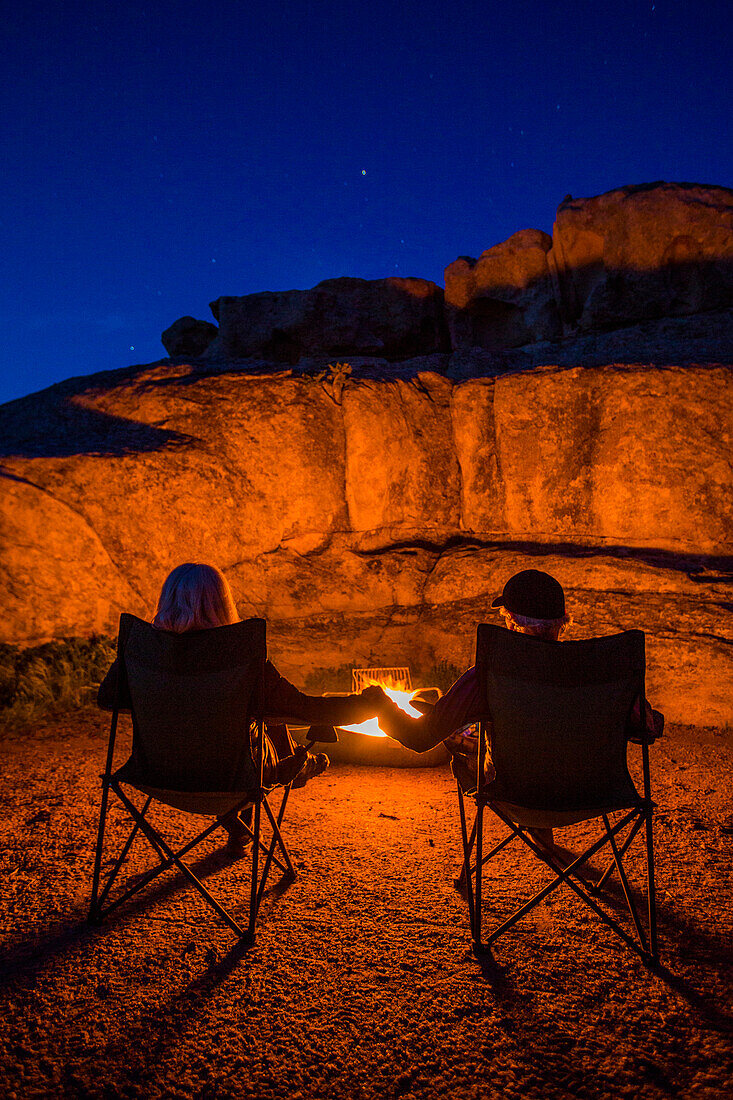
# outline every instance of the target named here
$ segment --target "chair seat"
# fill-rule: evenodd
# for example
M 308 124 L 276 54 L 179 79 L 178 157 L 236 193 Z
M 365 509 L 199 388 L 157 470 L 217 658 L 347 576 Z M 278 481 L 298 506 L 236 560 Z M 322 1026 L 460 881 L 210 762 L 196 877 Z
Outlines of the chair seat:
M 202 792 L 192 791 L 172 790 L 158 787 L 147 782 L 148 778 L 138 773 L 130 760 L 113 774 L 113 780 L 126 783 L 157 801 L 188 813 L 204 816 L 222 817 L 237 806 L 241 807 L 243 800 L 247 800 L 246 804 L 253 802 L 257 792 L 247 791 L 208 791 Z
M 506 797 L 508 793 L 497 779 L 482 788 L 483 802 L 502 812 L 517 824 L 531 828 L 548 828 L 561 827 L 598 817 L 605 813 L 642 806 L 643 801 L 633 788 L 615 792 L 597 804 L 581 806 L 543 807 L 530 807 L 519 804 Z M 477 783 L 477 758 L 456 754 L 452 758 L 452 771 L 465 795 L 475 798 Z
M 529 828 L 559 828 L 595 818 L 619 809 L 630 809 L 639 804 L 627 802 L 622 805 L 618 804 L 574 809 L 570 810 L 548 810 L 521 806 L 508 802 L 489 799 L 488 805 L 504 814 L 518 825 Z

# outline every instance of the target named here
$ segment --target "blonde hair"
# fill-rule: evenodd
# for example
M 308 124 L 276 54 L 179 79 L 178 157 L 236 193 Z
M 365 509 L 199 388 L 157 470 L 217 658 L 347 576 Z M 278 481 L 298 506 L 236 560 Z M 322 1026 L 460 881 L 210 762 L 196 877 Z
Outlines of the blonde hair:
M 202 563 L 183 563 L 175 568 L 164 581 L 152 625 L 158 628 L 180 633 L 191 630 L 211 628 L 240 621 L 228 581 L 216 567 Z

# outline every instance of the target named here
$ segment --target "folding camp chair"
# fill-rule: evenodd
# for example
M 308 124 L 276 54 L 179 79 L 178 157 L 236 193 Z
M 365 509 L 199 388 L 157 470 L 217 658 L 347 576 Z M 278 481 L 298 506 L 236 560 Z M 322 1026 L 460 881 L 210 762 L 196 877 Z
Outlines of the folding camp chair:
M 266 621 L 255 618 L 217 628 L 176 634 L 160 630 L 129 614 L 121 615 L 118 648 L 117 700 L 112 716 L 102 794 L 89 920 L 96 923 L 156 879 L 166 869 L 176 867 L 243 942 L 254 943 L 256 919 L 272 864 L 291 880 L 296 874 L 281 832 L 290 786 L 284 786 L 276 814 L 268 802 L 273 789 L 263 783 L 263 681 L 266 656 Z M 247 829 L 252 842 L 248 921 L 244 927 L 216 900 L 183 859 L 223 824 L 221 818 L 252 806 L 254 822 Z M 150 808 L 159 803 L 191 814 L 215 818 L 194 838 L 175 850 L 149 818 Z M 110 790 L 120 801 L 134 823 L 104 882 L 100 883 Z M 138 833 L 145 837 L 158 857 L 158 864 L 110 901 L 110 892 Z M 131 709 L 133 733 L 131 756 L 123 766 L 112 771 L 120 707 Z M 263 815 L 269 820 L 270 840 L 265 844 L 262 831 Z M 145 798 L 141 808 L 133 801 L 135 791 Z
M 466 887 L 474 951 L 483 951 L 562 884 L 574 891 L 626 944 L 646 958 L 658 959 L 652 828 L 648 736 L 640 734 L 644 795 L 640 797 L 626 767 L 628 724 L 635 701 L 644 699 L 645 641 L 642 631 L 632 631 L 582 642 L 550 642 L 492 625 L 478 626 L 476 672 L 484 695 L 485 719 L 479 723 L 479 757 L 454 759 L 465 860 L 460 882 Z M 500 851 L 517 837 L 554 873 L 554 879 L 482 939 L 484 866 Z M 603 827 L 602 835 L 566 866 L 527 830 L 560 827 L 597 818 Z M 643 825 L 646 839 L 647 931 L 643 926 L 622 859 Z M 617 870 L 636 939 L 601 905 L 603 886 L 613 869 Z M 492 811 L 511 831 L 485 854 L 483 828 L 486 809 Z M 608 845 L 613 857 L 597 883 L 590 883 L 582 873 L 583 865 Z M 469 834 L 464 800 L 468 793 L 476 803 L 476 817 Z

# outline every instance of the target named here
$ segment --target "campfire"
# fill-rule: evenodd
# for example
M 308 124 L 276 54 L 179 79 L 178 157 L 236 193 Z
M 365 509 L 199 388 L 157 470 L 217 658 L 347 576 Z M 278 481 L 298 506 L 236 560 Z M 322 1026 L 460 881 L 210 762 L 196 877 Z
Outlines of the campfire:
M 428 704 L 436 702 L 439 695 L 438 690 L 433 688 L 421 689 L 413 689 L 409 667 L 392 667 L 390 668 L 365 668 L 352 670 L 352 691 L 357 693 L 369 686 L 375 685 L 381 687 L 400 709 L 412 717 L 420 717 L 425 708 L 413 706 L 413 701 Z M 363 722 L 342 727 L 346 731 L 371 737 L 386 737 L 379 725 L 376 717 Z
M 379 727 L 377 718 L 338 728 L 338 741 L 323 746 L 332 762 L 373 766 L 402 767 L 433 767 L 446 762 L 448 753 L 442 743 L 423 753 L 413 752 L 389 737 Z M 370 685 L 380 686 L 402 710 L 413 717 L 417 717 L 438 701 L 441 693 L 437 688 L 413 688 L 409 667 L 377 667 L 352 669 L 352 691 L 357 692 Z M 304 744 L 305 729 L 294 729 L 295 739 Z M 330 695 L 342 695 L 344 692 L 326 692 Z

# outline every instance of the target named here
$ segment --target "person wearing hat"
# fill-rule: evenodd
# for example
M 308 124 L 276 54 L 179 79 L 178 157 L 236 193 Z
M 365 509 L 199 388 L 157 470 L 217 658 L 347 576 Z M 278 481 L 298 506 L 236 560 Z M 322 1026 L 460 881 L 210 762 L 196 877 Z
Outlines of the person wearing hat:
M 418 718 L 411 718 L 387 698 L 379 706 L 379 724 L 383 732 L 415 752 L 425 752 L 443 741 L 453 756 L 463 757 L 478 754 L 476 722 L 485 717 L 481 691 L 475 667 L 471 666 L 429 712 Z M 570 620 L 566 612 L 564 591 L 559 582 L 546 572 L 528 568 L 516 574 L 507 581 L 501 594 L 490 605 L 499 610 L 508 629 L 536 636 L 550 643 L 558 643 Z M 663 716 L 644 701 L 645 718 L 644 726 L 648 734 L 660 736 L 663 726 Z M 530 830 L 538 841 L 548 847 L 553 848 L 552 829 Z M 641 725 L 641 700 L 637 700 L 631 719 L 638 730 Z

